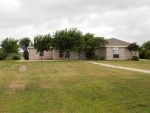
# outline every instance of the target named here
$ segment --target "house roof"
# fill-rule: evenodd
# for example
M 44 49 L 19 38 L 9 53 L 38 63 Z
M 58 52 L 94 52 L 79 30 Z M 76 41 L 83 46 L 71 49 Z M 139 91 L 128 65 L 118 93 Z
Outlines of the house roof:
M 111 39 L 107 39 L 108 41 L 108 45 L 107 43 L 106 47 L 126 47 L 130 45 L 130 43 L 124 41 L 114 38 L 109 38 Z

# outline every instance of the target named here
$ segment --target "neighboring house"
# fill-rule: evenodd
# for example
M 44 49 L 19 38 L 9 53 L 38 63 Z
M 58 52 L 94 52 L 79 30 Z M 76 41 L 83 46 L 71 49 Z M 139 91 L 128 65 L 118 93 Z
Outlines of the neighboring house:
M 113 38 L 109 39 L 108 40 L 108 44 L 101 48 L 102 49 L 98 49 L 94 52 L 98 55 L 102 57 L 107 60 L 130 60 L 133 56 L 133 52 L 131 55 L 131 53 L 127 48 L 130 44 L 130 43 L 123 41 Z M 71 59 L 78 59 L 82 60 L 86 59 L 86 57 L 85 52 L 70 52 L 69 54 L 63 53 L 61 51 L 53 49 L 53 50 L 46 52 L 45 50 L 44 53 L 43 60 L 59 60 L 68 59 L 66 58 Z M 29 53 L 29 60 L 40 60 L 41 58 L 41 56 L 37 53 L 35 48 L 32 46 L 30 47 L 28 47 Z M 134 54 L 136 53 L 135 51 Z

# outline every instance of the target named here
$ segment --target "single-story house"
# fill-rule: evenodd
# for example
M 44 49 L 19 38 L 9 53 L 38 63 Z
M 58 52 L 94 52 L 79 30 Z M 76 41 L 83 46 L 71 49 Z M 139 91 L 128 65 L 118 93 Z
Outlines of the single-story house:
M 136 52 L 132 53 L 128 50 L 127 51 L 127 47 L 131 44 L 129 43 L 118 39 L 112 38 L 110 39 L 108 39 L 108 44 L 101 48 L 102 49 L 97 49 L 95 52 L 95 54 L 100 55 L 98 56 L 102 57 L 107 60 L 128 60 L 132 58 L 133 56 L 138 55 Z M 62 53 L 61 51 L 53 49 L 54 50 L 47 51 L 49 52 L 44 51 L 44 54 L 42 58 L 44 60 L 62 60 L 67 58 L 70 59 L 78 59 L 82 60 L 86 59 L 86 56 L 84 51 L 82 52 L 74 52 L 72 51 L 68 53 L 70 54 Z M 41 58 L 40 54 L 36 52 L 36 50 L 33 46 L 29 46 L 31 47 L 28 47 L 29 53 L 29 60 L 40 60 Z

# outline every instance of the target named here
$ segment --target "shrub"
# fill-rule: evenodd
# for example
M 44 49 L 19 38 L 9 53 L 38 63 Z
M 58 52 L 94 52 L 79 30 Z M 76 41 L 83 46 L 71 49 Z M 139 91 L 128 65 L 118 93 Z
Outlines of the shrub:
M 139 52 L 139 56 L 142 60 L 143 59 L 145 58 L 145 54 L 146 50 L 145 49 L 141 49 Z
M 146 50 L 144 56 L 145 59 L 150 59 L 150 50 Z
M 12 59 L 15 60 L 20 60 L 21 59 L 20 56 L 16 55 L 14 55 Z
M 133 56 L 132 59 L 134 61 L 139 61 L 139 58 L 137 56 Z
M 12 60 L 20 60 L 21 59 L 21 55 L 19 54 L 12 54 L 11 57 Z
M 105 58 L 101 56 L 100 56 L 99 60 L 105 60 Z
M 104 60 L 104 57 L 97 55 L 95 55 L 94 59 L 97 60 Z
M 94 59 L 97 60 L 101 59 L 100 58 L 100 56 L 99 55 L 95 55 Z

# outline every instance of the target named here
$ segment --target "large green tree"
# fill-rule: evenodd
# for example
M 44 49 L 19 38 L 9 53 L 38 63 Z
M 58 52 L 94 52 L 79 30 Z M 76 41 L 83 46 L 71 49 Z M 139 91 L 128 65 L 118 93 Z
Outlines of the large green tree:
M 59 49 L 61 51 L 66 53 L 67 54 L 71 51 L 80 51 L 82 49 L 83 43 L 82 36 L 82 32 L 76 29 L 77 28 L 73 28 L 68 30 L 67 29 L 56 31 L 54 35 L 53 34 L 54 40 L 54 47 L 55 49 Z
M 87 33 L 83 36 L 84 40 L 84 49 L 86 53 L 86 57 L 89 59 L 94 59 L 95 55 L 95 50 L 105 46 L 108 42 L 104 37 L 94 37 L 94 34 L 88 33 Z
M 148 42 L 144 42 L 141 47 L 139 52 L 140 58 L 146 59 L 150 59 L 150 41 L 146 41 Z
M 9 58 L 12 53 L 18 53 L 19 49 L 18 40 L 16 40 L 12 38 L 7 38 L 3 40 L 1 44 L 2 49 L 4 53 L 5 53 L 8 59 L 9 62 Z
M 50 34 L 45 34 L 47 35 L 38 35 L 34 37 L 34 48 L 37 49 L 37 53 L 40 53 L 41 59 L 42 62 L 42 56 L 44 55 L 44 51 L 48 51 L 52 49 L 53 42 L 52 38 Z
M 144 42 L 142 45 L 142 49 L 143 48 L 147 50 L 150 50 L 150 41 L 146 41 L 148 42 Z
M 31 40 L 27 37 L 20 39 L 19 43 L 22 50 L 24 51 L 23 54 L 24 59 L 27 60 L 29 59 L 29 54 L 28 49 L 27 49 L 30 44 L 31 44 Z
M 0 60 L 3 60 L 7 57 L 5 52 L 4 52 L 2 48 L 0 48 Z

